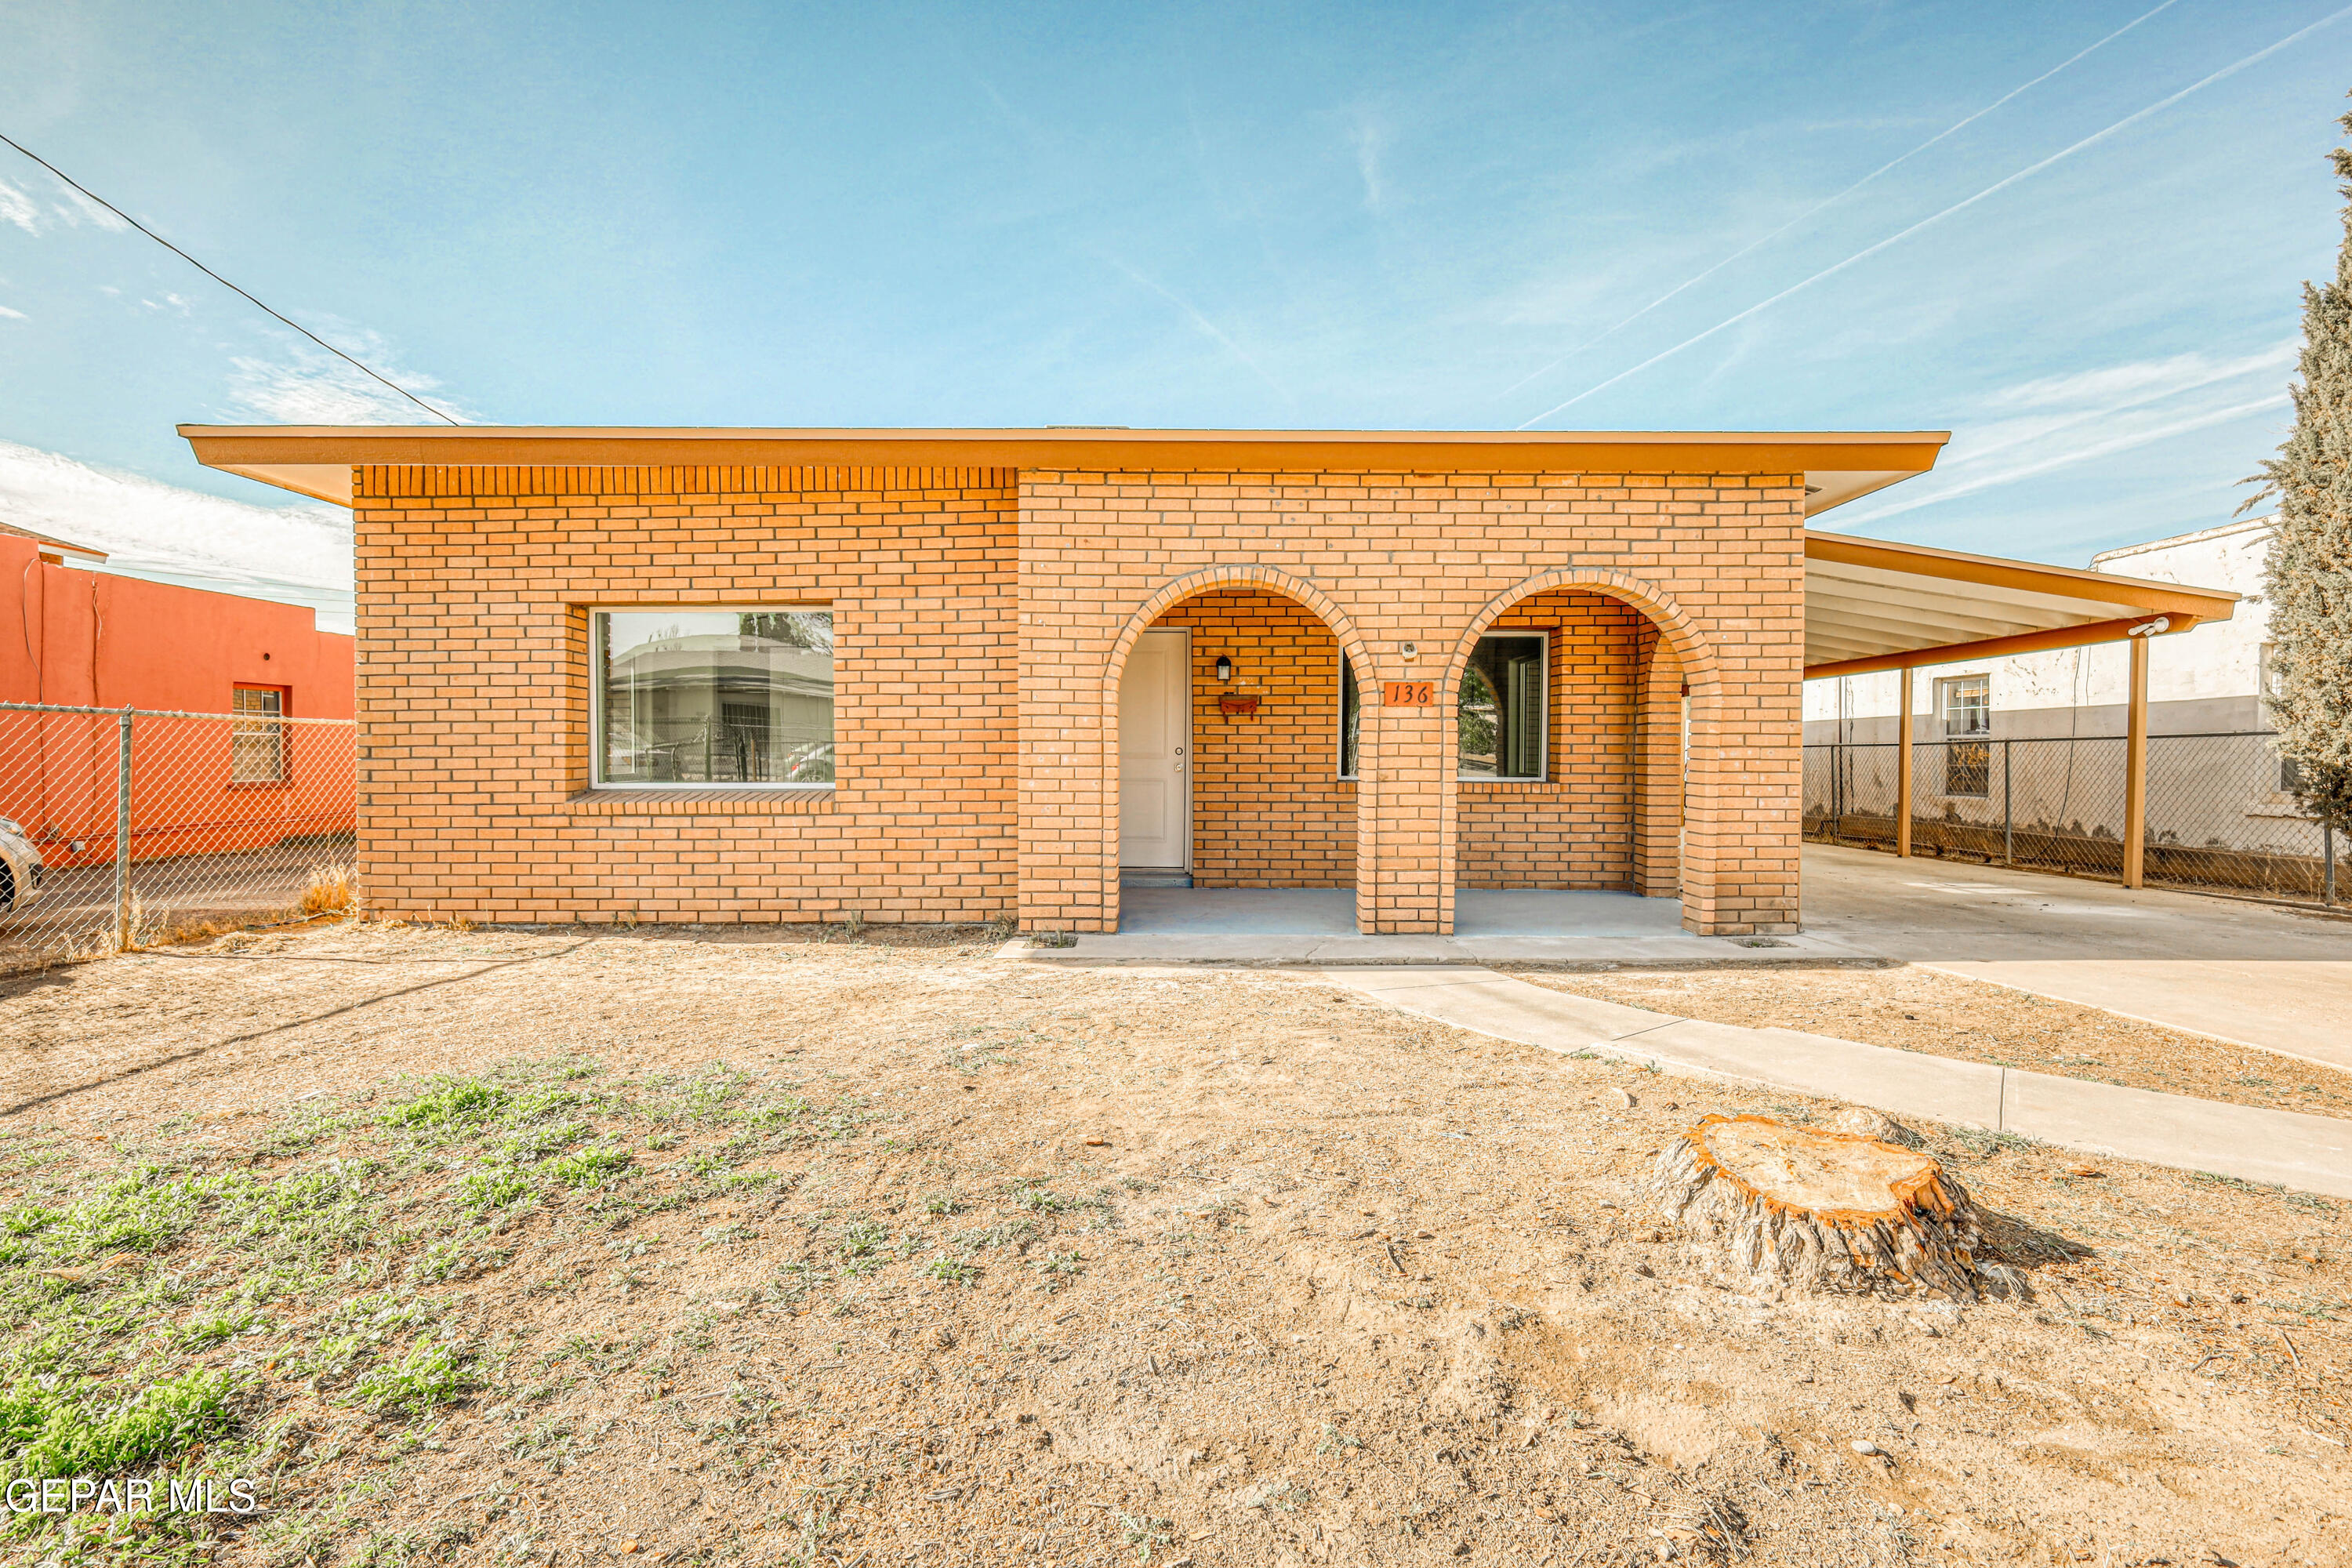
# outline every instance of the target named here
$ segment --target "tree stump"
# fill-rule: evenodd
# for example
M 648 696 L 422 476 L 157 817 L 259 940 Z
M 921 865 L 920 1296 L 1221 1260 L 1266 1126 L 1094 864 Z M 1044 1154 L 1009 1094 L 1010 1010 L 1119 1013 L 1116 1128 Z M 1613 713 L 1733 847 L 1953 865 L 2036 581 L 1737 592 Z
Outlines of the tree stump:
M 1978 1261 L 1986 1246 L 1976 1212 L 1964 1188 L 1926 1153 L 1865 1136 L 1790 1126 L 1763 1116 L 1709 1116 L 1662 1151 L 1645 1184 L 1646 1194 L 1689 1233 L 1700 1267 L 1728 1284 L 1773 1295 L 1790 1291 L 1898 1296 L 1939 1295 L 1973 1304 L 1984 1294 L 2022 1293 L 2022 1280 L 2001 1264 Z

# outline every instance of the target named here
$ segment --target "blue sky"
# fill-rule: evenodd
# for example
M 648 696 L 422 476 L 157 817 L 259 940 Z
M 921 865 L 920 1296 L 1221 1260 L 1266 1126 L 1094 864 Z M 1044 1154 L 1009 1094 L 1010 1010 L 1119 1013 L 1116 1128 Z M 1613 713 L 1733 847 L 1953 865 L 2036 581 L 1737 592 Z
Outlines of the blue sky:
M 2352 18 L 2321 0 L 2042 5 L 782 5 L 0 4 L 0 127 L 291 316 L 467 418 L 503 423 L 1955 429 L 1942 471 L 1825 517 L 1850 531 L 2078 564 L 2096 549 L 2223 521 L 2284 425 L 2302 280 L 2329 271 L 2342 230 L 2325 156 L 2352 82 Z M 406 421 L 414 413 L 0 147 L 0 515 L 109 547 L 140 569 L 344 605 L 341 517 L 194 465 L 173 422 Z

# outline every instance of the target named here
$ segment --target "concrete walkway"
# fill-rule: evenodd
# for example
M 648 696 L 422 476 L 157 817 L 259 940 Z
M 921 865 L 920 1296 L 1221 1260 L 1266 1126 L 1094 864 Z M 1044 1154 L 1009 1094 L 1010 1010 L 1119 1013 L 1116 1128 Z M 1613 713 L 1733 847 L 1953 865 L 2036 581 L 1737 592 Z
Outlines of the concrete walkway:
M 1803 914 L 1807 939 L 1843 954 L 1907 962 L 2349 1070 L 2352 1067 L 2352 921 L 2246 901 L 1919 858 L 1906 861 L 1866 850 L 1809 844 L 1804 850 Z
M 1316 975 L 1390 1006 L 1477 1033 L 1565 1053 L 1589 1052 L 1677 1074 L 1790 1090 L 1909 1116 L 2006 1131 L 2072 1148 L 2352 1198 L 2352 1121 L 2172 1096 L 1872 1046 L 1779 1028 L 1758 1029 L 1691 1020 L 1552 991 L 1482 969 L 1451 965 L 1323 968 Z
M 1055 963 L 1223 962 L 1263 964 L 1503 963 L 1717 965 L 1829 961 L 1906 962 L 2352 1071 L 2352 920 L 2235 900 L 1918 858 L 1822 845 L 1804 847 L 1802 933 L 1767 940 L 1695 937 L 1680 931 L 1677 901 L 1617 893 L 1459 890 L 1455 936 L 1367 937 L 1355 932 L 1349 889 L 1125 889 L 1122 931 L 1032 955 Z

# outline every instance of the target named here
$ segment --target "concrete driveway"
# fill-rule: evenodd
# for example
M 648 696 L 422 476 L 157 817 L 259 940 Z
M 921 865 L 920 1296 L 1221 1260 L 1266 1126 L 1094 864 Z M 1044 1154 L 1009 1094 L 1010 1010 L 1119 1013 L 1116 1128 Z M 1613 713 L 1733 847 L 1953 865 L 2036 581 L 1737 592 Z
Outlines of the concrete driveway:
M 1802 915 L 1806 933 L 1857 955 L 1894 958 L 2352 1070 L 2352 919 L 2188 893 L 2127 889 L 2086 880 L 1810 844 L 1803 850 Z

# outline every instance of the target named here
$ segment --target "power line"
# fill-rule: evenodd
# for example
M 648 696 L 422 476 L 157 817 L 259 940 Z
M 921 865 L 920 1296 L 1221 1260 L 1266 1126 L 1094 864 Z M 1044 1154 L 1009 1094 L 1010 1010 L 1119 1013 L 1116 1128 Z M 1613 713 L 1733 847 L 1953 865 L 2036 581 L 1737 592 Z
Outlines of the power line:
M 278 321 L 362 372 L 366 375 L 445 422 L 456 426 L 462 422 L 408 391 L 343 350 L 328 342 L 271 307 L 59 170 L 55 165 L 2 132 L 0 141 L 44 168 L 66 185 L 103 208 Z

